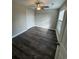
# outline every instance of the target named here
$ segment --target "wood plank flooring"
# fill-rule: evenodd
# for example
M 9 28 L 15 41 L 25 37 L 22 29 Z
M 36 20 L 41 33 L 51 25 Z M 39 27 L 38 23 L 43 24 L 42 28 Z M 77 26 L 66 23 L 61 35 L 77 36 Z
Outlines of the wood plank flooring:
M 56 49 L 57 45 L 56 43 L 57 41 L 56 34 L 54 30 L 46 29 L 38 27 L 33 27 L 31 28 L 25 32 L 18 36 L 12 39 L 12 59 L 54 59 Z

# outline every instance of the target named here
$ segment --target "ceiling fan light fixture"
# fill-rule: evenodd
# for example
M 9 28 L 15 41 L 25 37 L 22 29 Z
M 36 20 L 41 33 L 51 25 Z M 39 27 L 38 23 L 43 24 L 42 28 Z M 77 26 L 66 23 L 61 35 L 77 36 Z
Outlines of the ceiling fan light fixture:
M 35 9 L 40 10 L 41 10 L 41 7 L 38 7 Z
M 41 8 L 40 4 L 37 4 L 36 10 L 41 10 Z

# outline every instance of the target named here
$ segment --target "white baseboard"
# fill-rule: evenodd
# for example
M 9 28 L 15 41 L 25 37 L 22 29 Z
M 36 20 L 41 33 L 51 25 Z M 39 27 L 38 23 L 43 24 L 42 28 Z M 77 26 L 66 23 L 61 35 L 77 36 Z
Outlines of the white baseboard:
M 12 38 L 13 38 L 23 33 L 29 29 L 27 29 L 25 30 L 20 32 L 12 36 Z

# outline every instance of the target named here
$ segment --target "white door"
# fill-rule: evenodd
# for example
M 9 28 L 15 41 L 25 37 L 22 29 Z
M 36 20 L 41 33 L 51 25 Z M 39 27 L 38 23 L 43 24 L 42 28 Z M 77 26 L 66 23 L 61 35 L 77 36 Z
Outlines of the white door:
M 58 42 L 61 44 L 57 46 L 56 55 L 55 54 L 55 59 L 67 59 L 67 27 L 66 25 L 63 35 L 61 42 Z

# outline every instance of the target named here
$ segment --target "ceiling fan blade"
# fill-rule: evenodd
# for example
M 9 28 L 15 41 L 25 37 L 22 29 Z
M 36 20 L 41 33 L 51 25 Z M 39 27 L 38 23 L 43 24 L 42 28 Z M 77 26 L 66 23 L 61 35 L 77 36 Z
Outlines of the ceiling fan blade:
M 44 8 L 49 8 L 49 6 L 41 6 Z

